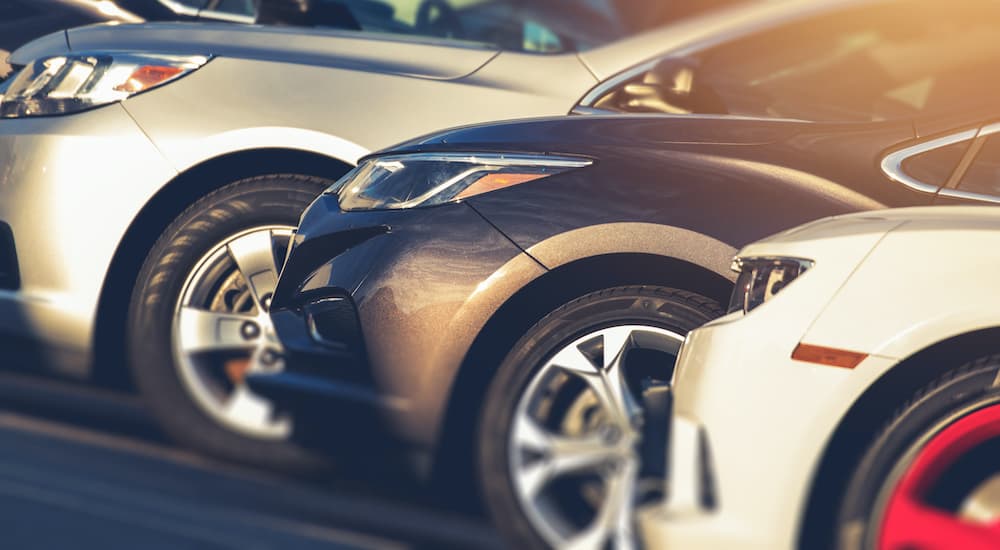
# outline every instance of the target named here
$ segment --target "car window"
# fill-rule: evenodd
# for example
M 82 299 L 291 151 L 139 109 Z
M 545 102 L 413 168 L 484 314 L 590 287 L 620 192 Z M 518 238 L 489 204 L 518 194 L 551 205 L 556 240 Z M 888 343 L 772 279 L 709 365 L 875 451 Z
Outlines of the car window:
M 1000 95 L 1000 80 L 995 73 L 1000 61 L 1000 0 L 964 0 L 956 3 L 937 0 L 893 0 L 840 9 L 701 50 L 680 58 L 666 59 L 638 80 L 629 83 L 631 94 L 623 87 L 594 106 L 624 111 L 731 114 L 824 121 L 874 121 L 912 117 L 977 102 L 987 104 Z
M 971 140 L 967 140 L 945 146 L 934 148 L 907 158 L 902 164 L 902 169 L 904 173 L 918 181 L 940 187 L 945 185 L 968 150 Z
M 701 7 L 695 0 L 676 0 L 672 2 L 651 2 L 647 0 L 261 0 L 257 18 L 258 23 L 321 27 L 428 37 L 480 43 L 507 50 L 546 53 L 586 50 L 662 24 L 666 21 L 724 4 L 744 0 L 711 0 Z M 671 10 L 664 8 L 676 3 L 693 5 L 686 10 Z M 241 0 L 224 0 L 217 9 L 237 5 Z
M 1000 134 L 994 134 L 987 138 L 963 177 L 959 185 L 960 191 L 995 196 L 1000 196 Z
M 207 8 L 213 10 L 236 15 L 255 16 L 256 12 L 256 0 L 221 0 L 214 4 L 210 3 Z

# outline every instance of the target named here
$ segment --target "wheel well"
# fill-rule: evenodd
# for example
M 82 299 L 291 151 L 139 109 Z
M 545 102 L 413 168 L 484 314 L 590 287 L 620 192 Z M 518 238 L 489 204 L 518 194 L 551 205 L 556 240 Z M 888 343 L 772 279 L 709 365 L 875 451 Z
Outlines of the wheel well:
M 695 292 L 725 304 L 730 296 L 733 283 L 716 273 L 694 264 L 674 258 L 645 254 L 610 254 L 578 260 L 550 271 L 529 284 L 499 308 L 477 337 L 466 356 L 452 385 L 440 439 L 435 454 L 432 482 L 441 490 L 449 493 L 446 498 L 470 505 L 478 502 L 474 467 L 475 435 L 481 405 L 488 386 L 501 362 L 519 338 L 547 314 L 572 300 L 592 292 L 613 287 L 633 285 L 656 285 Z
M 328 157 L 306 151 L 282 149 L 264 149 L 234 153 L 206 161 L 180 174 L 158 191 L 136 216 L 119 245 L 112 260 L 99 298 L 95 332 L 92 378 L 99 384 L 122 389 L 132 387 L 126 364 L 124 338 L 127 313 L 133 285 L 148 252 L 165 228 L 190 205 L 208 193 L 238 180 L 267 174 L 290 173 L 337 179 L 352 168 L 350 164 Z
M 885 425 L 898 411 L 898 407 L 907 401 L 918 391 L 948 370 L 997 351 L 997 342 L 1000 337 L 1000 326 L 956 336 L 936 343 L 908 357 L 884 374 L 862 394 L 842 420 L 827 445 L 813 479 L 808 502 L 802 517 L 799 547 L 805 549 L 830 547 L 834 538 L 838 509 L 851 475 L 869 446 Z

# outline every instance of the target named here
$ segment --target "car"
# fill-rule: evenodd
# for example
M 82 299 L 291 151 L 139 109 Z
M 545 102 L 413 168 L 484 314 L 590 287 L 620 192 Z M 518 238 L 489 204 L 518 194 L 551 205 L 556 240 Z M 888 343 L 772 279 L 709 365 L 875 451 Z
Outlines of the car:
M 228 326 L 235 339 L 242 328 L 264 334 L 248 384 L 294 419 L 295 439 L 312 445 L 364 452 L 363 434 L 383 434 L 414 456 L 415 473 L 441 494 L 445 488 L 480 487 L 494 520 L 515 547 L 600 547 L 611 539 L 624 548 L 631 542 L 631 504 L 642 501 L 658 466 L 642 456 L 655 456 L 656 422 L 641 410 L 661 406 L 670 368 L 687 332 L 722 314 L 734 282 L 730 261 L 740 247 L 770 234 L 825 216 L 900 206 L 997 202 L 996 166 L 1000 161 L 1000 133 L 991 84 L 978 78 L 984 68 L 942 48 L 938 53 L 961 63 L 934 66 L 948 76 L 930 95 L 946 100 L 897 117 L 896 89 L 927 80 L 927 69 L 918 64 L 860 95 L 855 81 L 839 81 L 819 70 L 813 55 L 789 54 L 803 66 L 785 67 L 777 56 L 757 56 L 760 74 L 795 79 L 795 86 L 768 81 L 766 93 L 753 88 L 766 80 L 740 63 L 736 68 L 747 84 L 720 75 L 712 103 L 725 106 L 749 99 L 795 110 L 800 119 L 727 115 L 600 115 L 535 119 L 466 127 L 422 137 L 366 158 L 306 209 L 294 236 L 266 319 L 246 316 Z M 899 54 L 929 47 L 913 33 L 885 35 L 907 42 L 884 47 Z M 823 42 L 851 43 L 847 37 L 797 25 L 793 33 Z M 729 52 L 742 60 L 747 43 L 741 40 L 712 46 L 709 58 L 719 60 Z M 816 93 L 829 100 L 812 104 L 815 115 L 837 113 L 835 122 L 807 121 L 803 99 Z M 871 18 L 852 17 L 839 20 L 869 37 Z M 982 60 L 994 63 L 1000 51 L 984 52 L 973 39 Z M 799 43 L 802 50 L 822 50 L 820 44 Z M 967 13 L 986 27 L 995 20 Z M 928 28 L 947 24 L 940 12 Z M 986 32 L 969 23 L 969 36 Z M 833 29 L 822 16 L 814 25 Z M 811 87 L 801 72 L 814 74 Z
M 242 380 L 255 344 L 265 334 L 248 332 L 235 341 L 215 324 L 220 315 L 264 315 L 278 274 L 274 258 L 281 256 L 304 207 L 367 153 L 443 127 L 522 116 L 568 114 L 595 85 L 658 55 L 726 27 L 726 22 L 710 15 L 689 24 L 632 35 L 662 22 L 658 11 L 674 3 L 499 0 L 461 3 L 357 0 L 334 3 L 294 2 L 301 6 L 326 7 L 317 14 L 351 16 L 342 29 L 179 22 L 89 26 L 49 35 L 18 48 L 9 59 L 17 72 L 0 83 L 0 217 L 6 280 L 0 284 L 0 336 L 6 344 L 5 366 L 38 369 L 121 388 L 136 387 L 144 404 L 173 439 L 216 456 L 289 471 L 323 468 L 325 461 L 290 441 L 290 422 L 270 414 L 270 403 L 251 393 Z M 745 19 L 762 20 L 772 13 L 730 8 Z M 285 21 L 289 14 L 273 1 L 269 22 Z M 721 3 L 686 2 L 694 11 Z
M 669 434 L 669 497 L 642 513 L 644 531 L 650 548 L 850 548 L 854 549 L 997 548 L 1000 542 L 997 490 L 1000 426 L 997 342 L 1000 318 L 989 272 L 996 260 L 990 253 L 1000 241 L 1000 211 L 988 207 L 956 206 L 897 209 L 835 217 L 805 225 L 749 245 L 738 253 L 734 268 L 740 272 L 727 315 L 689 334 L 674 368 Z
M 0 0 L 0 65 L 4 64 L 9 53 L 30 41 L 53 32 L 84 25 L 107 22 L 124 23 L 140 23 L 146 21 L 175 21 L 218 20 L 253 23 L 254 17 L 240 17 L 246 8 L 239 2 L 214 0 L 208 5 L 205 0 Z M 275 0 L 264 0 L 265 12 L 274 11 Z M 278 18 L 272 16 L 269 20 L 277 22 Z M 214 5 L 221 9 L 212 9 Z

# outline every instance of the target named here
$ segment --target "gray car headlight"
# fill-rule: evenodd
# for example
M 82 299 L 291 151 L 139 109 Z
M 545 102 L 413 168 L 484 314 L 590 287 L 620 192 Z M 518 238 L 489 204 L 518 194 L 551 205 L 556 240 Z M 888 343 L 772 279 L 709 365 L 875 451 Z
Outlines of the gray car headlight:
M 728 313 L 742 311 L 747 313 L 771 299 L 814 265 L 812 260 L 793 258 L 735 258 L 732 269 L 740 273 L 729 305 Z
M 340 208 L 347 211 L 359 210 L 402 209 L 438 205 L 471 197 L 480 194 L 548 177 L 593 164 L 589 159 L 543 155 L 533 156 L 529 155 L 419 153 L 368 158 L 327 191 L 339 195 Z
M 116 102 L 172 81 L 201 67 L 210 59 L 206 56 L 179 56 L 109 53 L 105 54 L 77 54 L 51 57 L 38 60 L 26 66 L 0 87 L 0 118 L 15 118 L 69 114 Z

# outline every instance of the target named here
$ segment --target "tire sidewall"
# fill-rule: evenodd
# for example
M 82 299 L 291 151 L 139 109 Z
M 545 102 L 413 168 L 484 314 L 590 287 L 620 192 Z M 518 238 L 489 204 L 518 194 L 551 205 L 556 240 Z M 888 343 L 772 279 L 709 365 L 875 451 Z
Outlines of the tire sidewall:
M 238 181 L 206 196 L 187 209 L 171 224 L 152 248 L 136 281 L 130 307 L 127 334 L 128 357 L 132 375 L 145 403 L 170 436 L 184 444 L 223 458 L 271 466 L 309 468 L 316 463 L 315 457 L 287 441 L 259 439 L 230 430 L 211 417 L 190 393 L 177 365 L 174 347 L 175 310 L 190 275 L 208 253 L 233 236 L 254 228 L 266 226 L 296 226 L 303 211 L 328 182 L 316 179 L 277 175 Z
M 949 425 L 975 410 L 1000 402 L 1000 387 L 994 386 L 1000 367 L 995 359 L 991 364 L 963 372 L 914 400 L 893 420 L 868 450 L 851 479 L 838 516 L 838 548 L 845 550 L 875 549 L 886 502 L 893 489 L 924 446 Z
M 509 475 L 509 436 L 516 409 L 526 390 L 540 369 L 561 349 L 587 334 L 615 326 L 642 325 L 672 331 L 682 336 L 722 313 L 717 304 L 706 299 L 700 311 L 695 302 L 687 303 L 679 298 L 695 295 L 656 287 L 623 287 L 595 292 L 576 300 L 557 310 L 532 327 L 517 343 L 501 364 L 488 390 L 480 420 L 478 452 L 481 487 L 495 522 L 504 522 L 500 529 L 519 546 L 534 549 L 549 548 L 542 536 L 536 532 L 520 505 Z

